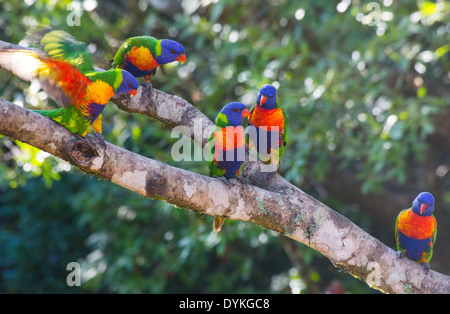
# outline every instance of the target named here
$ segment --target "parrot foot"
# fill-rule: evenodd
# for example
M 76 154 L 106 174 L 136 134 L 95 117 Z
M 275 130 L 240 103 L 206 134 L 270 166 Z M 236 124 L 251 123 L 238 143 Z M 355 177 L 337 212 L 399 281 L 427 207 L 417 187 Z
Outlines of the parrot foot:
M 155 68 L 149 72 L 148 73 L 148 74 L 144 76 L 144 79 L 145 81 L 150 83 L 152 78 L 156 73 L 157 72 L 157 68 Z
M 428 274 L 430 270 L 430 267 L 428 263 L 422 263 L 422 264 L 425 274 Z
M 150 98 L 152 91 L 152 85 L 149 80 L 148 82 L 147 79 L 142 85 L 143 89 L 147 95 L 148 92 L 148 96 L 146 97 Z
M 263 173 L 267 173 L 272 175 L 276 173 L 277 173 L 278 167 L 274 165 L 270 164 L 261 164 L 260 169 L 261 172 Z
M 104 136 L 100 133 L 95 133 L 93 136 L 99 143 L 103 148 L 105 151 L 106 149 L 106 143 L 104 139 Z
M 248 184 L 249 182 L 249 180 L 248 179 L 243 177 L 244 176 L 238 175 L 240 176 L 235 176 L 237 177 L 233 178 L 240 182 L 244 184 Z
M 397 251 L 396 254 L 397 252 L 397 258 L 402 258 L 404 255 L 405 254 L 401 251 Z
M 272 171 L 273 173 L 274 171 L 274 173 L 278 171 L 279 167 L 281 164 L 281 162 L 274 162 L 270 164 Z
M 65 149 L 68 155 L 75 164 L 84 167 L 89 167 L 91 162 L 92 158 L 99 156 L 98 152 L 98 148 L 96 144 L 90 139 L 77 134 L 74 135 L 75 139 L 69 140 Z
M 268 172 L 266 176 L 267 180 L 268 180 L 272 179 L 275 175 L 276 173 L 277 175 L 277 171 L 271 171 L 273 172 Z
M 96 150 L 94 146 L 93 146 L 91 141 L 88 138 L 84 137 L 81 135 L 77 133 L 74 134 L 77 139 L 75 140 L 78 142 L 82 142 L 89 146 L 93 152 L 96 152 Z
M 213 177 L 221 181 L 227 185 L 227 186 L 231 186 L 233 184 L 227 179 L 228 178 L 215 176 Z

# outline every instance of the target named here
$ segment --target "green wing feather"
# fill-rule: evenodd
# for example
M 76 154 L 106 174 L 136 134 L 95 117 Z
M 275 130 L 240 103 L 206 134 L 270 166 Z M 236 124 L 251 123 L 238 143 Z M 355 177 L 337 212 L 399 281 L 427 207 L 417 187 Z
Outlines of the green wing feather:
M 210 151 L 209 152 L 214 156 L 215 151 L 214 142 L 214 138 L 213 136 L 214 132 L 212 132 L 207 145 L 211 145 Z M 209 160 L 211 161 L 208 161 L 209 172 L 209 176 L 213 177 L 213 159 Z
M 153 56 L 158 56 L 156 47 L 159 40 L 151 36 L 135 36 L 125 40 L 117 52 L 113 60 L 113 67 L 117 67 L 117 66 L 122 64 L 125 56 L 134 46 L 139 47 L 143 46 L 149 49 Z
M 436 240 L 437 234 L 437 225 L 436 227 L 433 234 L 431 238 L 431 244 L 428 251 L 425 251 L 424 257 L 427 262 L 428 263 L 429 263 L 431 259 L 433 254 L 433 250 L 434 244 Z M 435 219 L 434 215 L 432 215 L 433 219 Z
M 250 110 L 250 114 L 252 114 L 256 106 L 257 105 L 253 105 L 253 106 Z
M 213 159 L 215 151 L 215 145 L 214 133 L 221 129 L 217 125 L 216 127 L 213 132 L 212 132 L 207 145 L 210 145 L 211 160 L 209 162 L 208 160 L 209 173 L 210 177 L 215 176 L 219 177 L 223 176 L 226 170 L 222 169 L 220 169 L 214 164 Z M 218 120 L 216 117 L 216 121 Z
M 250 144 L 250 137 L 247 131 L 246 138 L 246 144 L 248 148 Z M 251 116 L 254 110 L 256 105 L 255 105 L 249 110 L 250 112 L 250 116 Z M 248 119 L 249 125 L 249 126 L 251 125 L 250 122 L 250 118 Z
M 435 242 L 437 237 L 437 224 L 434 232 L 434 233 L 432 237 L 432 244 L 434 245 Z M 435 219 L 434 215 L 431 216 Z
M 216 127 L 212 133 L 208 141 L 208 144 L 211 145 L 211 150 L 212 156 L 214 156 L 215 150 L 215 143 L 214 134 L 218 131 L 223 127 L 225 127 L 230 124 L 229 123 L 228 119 L 225 114 L 219 113 L 216 118 Z M 214 164 L 212 158 L 212 160 L 208 162 L 210 173 L 209 171 L 210 176 L 222 176 L 225 172 L 225 170 L 218 169 Z
M 85 43 L 79 41 L 67 32 L 59 30 L 55 30 L 47 33 L 41 40 L 41 44 L 43 47 L 45 52 L 51 57 L 57 59 L 63 59 L 65 60 L 78 69 L 84 74 L 95 71 L 93 67 L 91 56 L 87 51 L 87 47 Z
M 281 108 L 284 120 L 283 137 L 282 135 L 283 143 L 279 149 L 279 157 L 280 161 L 283 155 L 284 155 L 284 151 L 285 147 L 287 144 L 289 132 L 289 123 L 288 116 L 284 109 Z
M 286 145 L 288 141 L 289 129 L 289 121 L 288 116 L 285 110 L 283 108 L 282 111 L 284 119 L 284 124 L 283 141 L 283 146 L 287 146 Z
M 405 252 L 406 251 L 402 248 L 400 246 L 398 239 L 399 234 L 398 233 L 398 226 L 399 218 L 402 214 L 404 212 L 408 210 L 409 209 L 405 209 L 401 211 L 397 216 L 395 224 L 395 238 L 396 242 L 397 250 L 402 251 L 404 254 Z

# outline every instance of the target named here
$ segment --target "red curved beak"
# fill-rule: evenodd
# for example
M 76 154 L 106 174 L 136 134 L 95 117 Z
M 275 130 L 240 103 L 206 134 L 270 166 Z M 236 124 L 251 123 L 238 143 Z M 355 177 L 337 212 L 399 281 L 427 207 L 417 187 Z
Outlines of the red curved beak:
M 135 90 L 132 90 L 128 92 L 131 96 L 132 97 L 134 97 L 137 93 L 137 89 L 133 89 Z
M 266 102 L 268 98 L 267 97 L 267 96 L 262 95 L 260 101 L 260 105 L 261 105 Z
M 424 203 L 421 203 L 420 208 L 420 214 L 422 214 L 428 207 L 428 205 Z
M 183 64 L 186 60 L 186 56 L 183 52 L 183 54 L 180 54 L 176 60 L 177 61 L 179 61 Z
M 247 109 L 243 109 L 242 114 L 242 118 L 245 118 L 250 116 L 250 111 Z

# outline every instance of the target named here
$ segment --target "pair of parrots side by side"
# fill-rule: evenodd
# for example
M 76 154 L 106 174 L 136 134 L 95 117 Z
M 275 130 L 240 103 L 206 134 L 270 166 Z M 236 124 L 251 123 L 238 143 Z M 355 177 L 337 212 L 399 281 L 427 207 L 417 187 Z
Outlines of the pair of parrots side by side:
M 267 83 L 261 87 L 257 95 L 256 103 L 250 111 L 246 108 L 244 104 L 237 102 L 230 103 L 223 107 L 216 119 L 216 128 L 209 140 L 213 157 L 208 163 L 210 176 L 228 179 L 237 177 L 240 173 L 245 161 L 245 148 L 248 142 L 249 150 L 253 151 L 262 161 L 270 164 L 272 171 L 277 171 L 288 137 L 288 118 L 286 112 L 277 104 L 277 91 L 275 87 Z M 220 231 L 224 222 L 224 217 L 214 216 L 213 229 L 216 231 Z M 246 140 L 242 126 L 242 121 L 245 117 L 249 117 L 249 135 Z
M 35 111 L 50 118 L 68 128 L 71 132 L 84 137 L 91 126 L 104 144 L 102 133 L 102 113 L 110 98 L 116 94 L 125 93 L 136 95 L 139 85 L 136 78 L 144 76 L 146 81 L 150 81 L 158 66 L 174 61 L 185 62 L 185 52 L 182 45 L 172 40 L 165 39 L 159 40 L 149 36 L 132 37 L 125 41 L 115 55 L 113 69 L 103 72 L 98 72 L 94 70 L 91 58 L 86 49 L 86 44 L 78 41 L 67 32 L 57 30 L 49 32 L 43 36 L 40 42 L 46 54 L 30 50 L 10 49 L 0 49 L 0 66 L 11 71 L 22 79 L 26 80 L 39 79 L 42 88 L 62 107 L 56 110 L 42 111 Z

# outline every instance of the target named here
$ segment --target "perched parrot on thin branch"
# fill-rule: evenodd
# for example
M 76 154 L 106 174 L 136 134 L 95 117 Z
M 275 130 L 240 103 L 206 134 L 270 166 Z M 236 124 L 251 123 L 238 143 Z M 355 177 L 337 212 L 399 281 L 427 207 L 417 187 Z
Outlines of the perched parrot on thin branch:
M 244 131 L 242 125 L 243 118 L 248 117 L 250 112 L 246 108 L 244 104 L 237 102 L 232 102 L 223 107 L 216 119 L 216 127 L 209 140 L 208 144 L 211 149 L 212 156 L 212 160 L 208 162 L 210 176 L 219 178 L 229 185 L 228 179 L 235 178 L 239 176 L 245 160 L 245 149 L 246 147 Z M 215 216 L 213 226 L 215 232 L 220 232 L 225 219 L 224 217 Z
M 288 118 L 287 113 L 277 104 L 277 90 L 273 85 L 265 84 L 260 89 L 258 93 L 256 103 L 250 111 L 248 134 L 248 143 L 250 151 L 256 152 L 257 156 L 264 162 L 271 165 L 273 172 L 278 169 L 281 159 L 284 153 L 284 149 L 287 143 L 289 130 Z
M 144 77 L 145 81 L 150 82 L 152 77 L 156 72 L 157 67 L 171 62 L 178 61 L 184 63 L 186 59 L 185 50 L 181 44 L 173 40 L 167 39 L 162 39 L 160 40 L 150 36 L 138 36 L 129 38 L 124 41 L 114 57 L 113 63 L 113 67 L 126 70 L 136 77 Z
M 39 79 L 41 86 L 62 108 L 46 111 L 32 110 L 50 118 L 69 129 L 73 133 L 85 137 L 89 127 L 92 127 L 103 144 L 102 127 L 102 113 L 107 103 L 113 95 L 121 93 L 128 93 L 134 96 L 139 85 L 135 77 L 125 70 L 115 69 L 103 72 L 96 72 L 92 64 L 91 57 L 87 52 L 85 43 L 80 42 L 64 31 L 56 30 L 49 32 L 42 37 L 41 44 L 46 54 L 31 50 L 9 49 L 0 49 L 0 66 L 12 72 L 22 79 L 29 81 Z
M 433 252 L 433 247 L 436 239 L 437 231 L 437 222 L 433 214 L 434 208 L 434 198 L 429 192 L 421 192 L 415 199 L 409 209 L 405 209 L 400 212 L 396 220 L 395 229 L 395 237 L 397 245 L 397 253 L 399 257 L 405 256 L 419 264 L 424 266 L 425 272 L 429 272 L 429 265 Z

